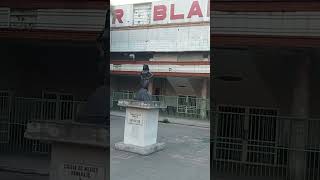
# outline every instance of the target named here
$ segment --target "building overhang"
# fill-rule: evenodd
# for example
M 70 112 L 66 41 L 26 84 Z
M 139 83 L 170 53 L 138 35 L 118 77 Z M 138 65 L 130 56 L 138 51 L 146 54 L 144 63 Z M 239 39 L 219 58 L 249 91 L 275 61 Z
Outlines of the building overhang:
M 98 33 L 104 30 L 107 10 L 99 8 L 97 9 L 92 8 L 82 9 L 64 7 L 60 9 L 56 9 L 52 7 L 48 9 L 34 8 L 24 10 L 7 7 L 0 7 L 0 34 L 1 38 L 18 38 L 25 39 L 58 40 L 87 41 L 96 40 Z
M 117 61 L 112 61 L 110 65 L 110 70 L 111 74 L 119 75 L 123 75 L 138 76 L 140 73 L 142 69 L 143 64 L 148 64 L 151 72 L 156 76 L 161 77 L 210 77 L 210 62 L 206 61 L 188 62 L 172 62 L 166 61 L 168 62 L 150 61 L 134 61 L 121 61 L 115 62 Z
M 210 74 L 208 73 L 187 73 L 169 72 L 153 72 L 154 77 L 196 77 L 209 78 L 210 76 Z M 140 72 L 134 71 L 111 71 L 111 75 L 116 75 L 133 76 L 139 76 L 140 74 Z
M 320 2 L 312 0 L 308 1 L 294 0 L 288 1 L 290 0 L 270 1 L 257 1 L 259 0 L 251 1 L 243 0 L 231 1 L 227 1 L 211 0 L 211 4 L 210 9 L 212 11 L 216 11 L 237 12 L 293 12 L 300 11 L 304 12 L 309 11 L 320 11 Z
M 61 0 L 4 0 L 0 1 L 0 7 L 5 7 L 23 9 L 107 9 L 109 6 L 109 2 L 104 0 L 67 0 L 69 1 Z
M 227 34 L 212 34 L 211 37 L 211 44 L 213 48 L 241 47 L 243 48 L 252 47 L 256 47 L 260 46 L 265 47 L 280 47 L 297 48 L 301 48 L 320 47 L 320 37 L 300 36 L 283 36 L 277 35 L 279 36 L 263 35 L 251 35 L 231 34 L 233 35 Z
M 0 38 L 3 39 L 22 39 L 43 40 L 54 40 L 65 41 L 63 40 L 70 41 L 93 42 L 95 42 L 99 32 L 93 31 L 77 31 L 57 30 L 31 30 L 11 29 L 0 29 Z

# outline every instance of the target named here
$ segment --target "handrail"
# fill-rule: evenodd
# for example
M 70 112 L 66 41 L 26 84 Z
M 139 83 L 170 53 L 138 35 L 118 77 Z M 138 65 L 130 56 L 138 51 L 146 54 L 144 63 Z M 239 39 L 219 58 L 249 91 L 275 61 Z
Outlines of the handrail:
M 141 101 L 130 99 L 123 99 L 118 101 L 118 105 L 120 106 L 129 107 L 127 106 L 133 107 L 150 108 L 150 109 L 155 108 L 166 108 L 167 106 L 163 103 L 159 101 Z

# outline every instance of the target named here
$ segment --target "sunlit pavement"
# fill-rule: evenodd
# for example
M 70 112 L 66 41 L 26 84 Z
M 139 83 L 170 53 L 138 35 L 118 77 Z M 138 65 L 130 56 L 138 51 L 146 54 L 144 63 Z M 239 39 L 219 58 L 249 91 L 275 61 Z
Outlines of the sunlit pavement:
M 210 131 L 208 128 L 203 128 L 180 125 L 168 124 L 159 124 L 158 141 L 167 143 L 164 151 L 157 152 L 148 156 L 143 156 L 131 153 L 115 150 L 114 145 L 115 143 L 123 140 L 124 118 L 120 117 L 112 116 L 110 126 L 111 124 L 111 179 L 114 180 L 210 180 L 210 147 L 209 143 Z

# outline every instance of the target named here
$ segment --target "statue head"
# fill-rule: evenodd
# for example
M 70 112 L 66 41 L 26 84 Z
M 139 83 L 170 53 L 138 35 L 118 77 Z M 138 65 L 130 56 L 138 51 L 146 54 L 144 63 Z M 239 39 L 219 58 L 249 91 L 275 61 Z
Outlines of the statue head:
M 149 71 L 149 66 L 145 64 L 143 66 L 143 71 Z

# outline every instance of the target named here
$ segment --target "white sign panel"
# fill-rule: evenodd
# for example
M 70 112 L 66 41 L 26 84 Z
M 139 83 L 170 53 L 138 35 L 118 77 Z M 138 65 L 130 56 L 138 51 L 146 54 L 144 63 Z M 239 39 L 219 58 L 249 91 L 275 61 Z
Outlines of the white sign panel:
M 142 126 L 143 124 L 142 114 L 140 112 L 136 111 L 137 112 L 129 112 L 128 121 L 129 124 L 139 125 Z
M 210 0 L 168 0 L 166 1 L 156 1 L 151 3 L 137 4 L 132 4 L 119 6 L 115 6 L 112 13 L 110 22 L 112 27 L 121 27 L 137 25 L 132 22 L 136 22 L 135 18 L 142 22 L 141 25 L 154 25 L 159 24 L 182 23 L 186 23 L 210 21 Z M 149 19 L 142 19 L 147 18 Z
M 197 51 L 210 51 L 210 25 L 205 25 L 203 26 L 174 27 L 158 28 L 147 28 L 124 30 L 117 30 L 111 31 L 111 39 L 110 37 L 111 45 L 111 52 L 143 52 L 147 51 L 160 52 L 174 52 Z

